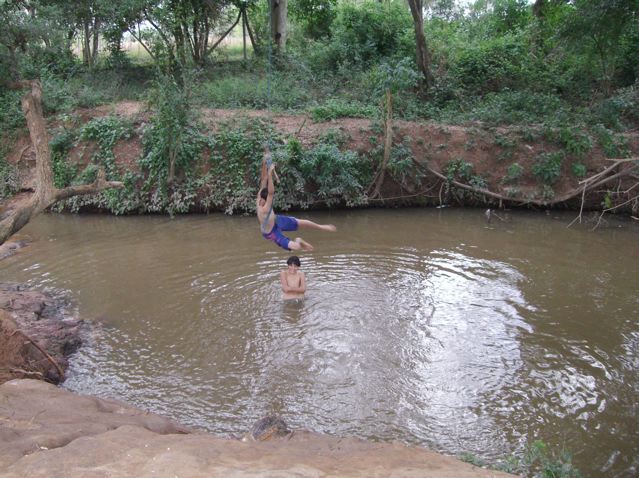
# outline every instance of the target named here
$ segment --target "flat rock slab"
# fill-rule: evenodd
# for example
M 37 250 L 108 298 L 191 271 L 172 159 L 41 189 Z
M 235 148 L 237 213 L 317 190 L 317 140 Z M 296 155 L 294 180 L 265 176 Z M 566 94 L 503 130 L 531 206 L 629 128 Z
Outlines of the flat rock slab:
M 351 438 L 336 438 L 304 431 L 295 432 L 287 438 L 261 442 L 225 439 L 188 429 L 168 419 L 130 407 L 120 402 L 77 395 L 41 381 L 31 380 L 14 380 L 0 385 L 0 478 L 41 477 L 53 478 L 156 477 L 298 477 L 393 477 L 448 478 L 507 477 L 512 475 L 479 468 L 433 452 L 396 443 L 371 443 Z

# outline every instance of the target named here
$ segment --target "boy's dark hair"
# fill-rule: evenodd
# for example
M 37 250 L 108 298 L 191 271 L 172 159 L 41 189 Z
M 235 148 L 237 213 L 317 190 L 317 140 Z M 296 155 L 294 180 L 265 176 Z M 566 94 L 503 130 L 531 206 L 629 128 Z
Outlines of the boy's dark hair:
M 266 188 L 262 188 L 260 191 L 260 197 L 265 200 L 268 198 L 268 189 Z
M 296 265 L 297 267 L 301 267 L 301 265 L 299 257 L 295 256 L 290 256 L 287 260 L 287 265 Z

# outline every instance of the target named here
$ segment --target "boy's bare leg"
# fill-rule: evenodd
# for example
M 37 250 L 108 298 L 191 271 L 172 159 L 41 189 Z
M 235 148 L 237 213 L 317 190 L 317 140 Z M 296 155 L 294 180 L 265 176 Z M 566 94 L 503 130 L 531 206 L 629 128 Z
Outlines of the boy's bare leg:
M 321 225 L 309 220 L 297 219 L 299 229 L 300 228 L 317 229 L 330 232 L 334 232 L 337 230 L 335 226 L 331 224 Z
M 290 241 L 288 245 L 289 249 L 297 251 L 300 250 L 311 251 L 314 249 L 312 245 L 306 241 L 299 237 L 298 237 L 294 240 Z

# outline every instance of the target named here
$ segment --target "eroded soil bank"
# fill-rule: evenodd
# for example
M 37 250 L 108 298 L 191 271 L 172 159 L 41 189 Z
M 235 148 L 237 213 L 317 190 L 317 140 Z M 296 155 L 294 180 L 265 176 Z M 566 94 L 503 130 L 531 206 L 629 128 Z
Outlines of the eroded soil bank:
M 418 205 L 441 206 L 524 207 L 599 210 L 610 205 L 623 204 L 615 211 L 637 215 L 639 204 L 632 193 L 636 188 L 636 162 L 613 163 L 609 152 L 597 140 L 588 140 L 588 146 L 576 147 L 573 142 L 585 139 L 572 129 L 567 139 L 555 131 L 549 132 L 539 125 L 496 127 L 479 123 L 460 126 L 395 120 L 393 124 L 393 149 L 401 151 L 405 162 L 395 172 L 386 174 L 378 197 L 371 198 L 365 203 L 369 206 L 413 206 Z M 368 119 L 342 118 L 325 122 L 316 122 L 306 115 L 269 115 L 266 111 L 244 110 L 201 109 L 199 116 L 204 129 L 214 133 L 226 122 L 247 118 L 264 118 L 285 138 L 294 139 L 307 148 L 312 147 L 329 131 L 337 131 L 344 139 L 343 149 L 357 152 L 375 163 L 381 158 L 383 139 L 381 125 Z M 128 101 L 74 112 L 73 120 L 48 119 L 48 129 L 52 138 L 61 131 L 80 128 L 92 119 L 107 116 L 125 118 L 132 126 L 132 135 L 117 141 L 112 150 L 115 163 L 120 171 L 140 171 L 138 162 L 144 151 L 141 138 L 153 115 L 144 103 Z M 22 191 L 29 191 L 34 187 L 33 174 L 35 155 L 26 133 L 12 145 L 7 160 L 19 170 Z M 99 147 L 94 141 L 77 141 L 68 153 L 68 163 L 81 169 L 93 161 Z M 623 157 L 639 155 L 639 134 L 632 132 L 621 135 L 615 140 L 623 143 Z M 585 181 L 612 167 L 606 174 L 616 178 L 581 194 Z M 207 211 L 224 210 L 224 207 L 209 206 Z M 322 201 L 316 198 L 313 207 L 322 207 Z M 628 168 L 633 168 L 632 174 L 621 174 Z M 93 211 L 101 207 L 94 205 L 87 210 Z

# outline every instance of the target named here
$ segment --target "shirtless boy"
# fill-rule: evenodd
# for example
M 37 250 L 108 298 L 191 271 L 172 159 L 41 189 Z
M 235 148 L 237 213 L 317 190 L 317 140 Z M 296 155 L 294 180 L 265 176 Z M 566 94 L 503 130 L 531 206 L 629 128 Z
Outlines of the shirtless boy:
M 290 256 L 287 261 L 287 269 L 281 271 L 280 276 L 284 300 L 302 298 L 306 290 L 305 273 L 299 270 L 301 265 L 298 256 Z
M 303 250 L 309 251 L 313 250 L 313 246 L 299 237 L 292 240 L 283 235 L 283 231 L 295 231 L 299 228 L 309 228 L 332 232 L 336 231 L 336 227 L 330 224 L 326 225 L 317 224 L 309 220 L 299 219 L 293 217 L 275 214 L 273 210 L 274 187 L 273 176 L 275 174 L 275 167 L 271 162 L 270 152 L 265 147 L 265 154 L 262 162 L 260 188 L 256 200 L 256 204 L 257 214 L 262 234 L 265 239 L 272 241 L 280 247 L 286 250 L 292 250 L 296 251 Z

